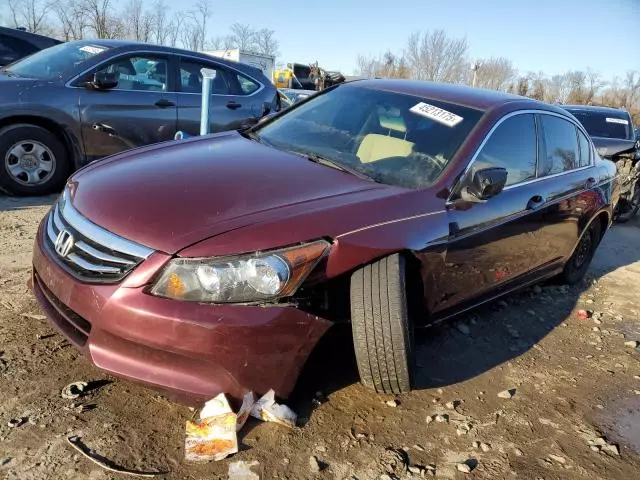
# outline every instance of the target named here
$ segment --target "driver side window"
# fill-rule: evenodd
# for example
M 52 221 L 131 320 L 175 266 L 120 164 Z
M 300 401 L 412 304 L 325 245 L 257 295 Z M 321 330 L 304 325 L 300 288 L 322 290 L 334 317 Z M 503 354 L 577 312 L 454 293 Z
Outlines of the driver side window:
M 534 114 L 519 114 L 507 119 L 496 128 L 480 151 L 474 163 L 474 169 L 481 169 L 495 167 L 500 167 L 507 170 L 507 179 L 506 186 L 512 185 L 536 178 L 537 152 L 536 130 Z
M 167 91 L 167 59 L 148 56 L 130 56 L 128 57 L 121 57 L 111 62 L 99 71 L 102 72 L 116 74 L 118 80 L 118 84 L 114 89 L 118 90 L 141 91 L 153 91 L 162 92 Z

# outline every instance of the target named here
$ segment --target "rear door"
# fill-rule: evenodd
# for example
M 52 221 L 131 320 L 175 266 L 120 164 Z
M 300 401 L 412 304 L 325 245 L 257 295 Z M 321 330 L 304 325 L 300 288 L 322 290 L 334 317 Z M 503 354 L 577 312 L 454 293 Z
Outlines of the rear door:
M 79 103 L 83 142 L 88 161 L 128 149 L 172 139 L 175 135 L 177 122 L 176 93 L 172 92 L 172 79 L 170 65 L 170 56 L 145 53 L 130 53 L 102 63 L 83 80 L 90 78 L 96 70 L 118 74 L 118 84 L 114 89 L 104 90 L 79 88 Z
M 203 77 L 200 69 L 206 68 L 214 71 L 214 76 L 209 104 L 209 133 L 239 129 L 256 123 L 263 113 L 259 96 L 255 94 L 263 87 L 260 83 L 234 70 L 213 62 L 207 62 L 189 57 L 182 57 L 178 66 L 177 79 L 178 129 L 192 135 L 198 135 L 200 131 L 202 104 L 202 87 Z

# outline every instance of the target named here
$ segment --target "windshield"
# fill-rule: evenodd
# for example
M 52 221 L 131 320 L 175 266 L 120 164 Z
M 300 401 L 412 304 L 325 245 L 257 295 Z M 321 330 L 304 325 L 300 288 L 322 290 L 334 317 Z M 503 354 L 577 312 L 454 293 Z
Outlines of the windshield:
M 481 111 L 430 99 L 354 86 L 341 86 L 312 99 L 255 131 L 258 139 L 276 148 L 311 156 L 320 156 L 386 184 L 410 188 L 423 188 L 433 183 L 445 168 L 470 131 L 482 115 Z
M 101 46 L 86 42 L 71 42 L 69 43 L 64 43 L 42 50 L 16 62 L 4 68 L 4 71 L 18 76 L 36 78 L 49 78 L 60 77 L 64 72 L 77 66 L 95 55 L 107 50 L 108 47 Z
M 621 139 L 632 140 L 632 127 L 628 119 L 623 114 L 615 113 L 580 110 L 569 110 L 582 124 L 590 136 Z

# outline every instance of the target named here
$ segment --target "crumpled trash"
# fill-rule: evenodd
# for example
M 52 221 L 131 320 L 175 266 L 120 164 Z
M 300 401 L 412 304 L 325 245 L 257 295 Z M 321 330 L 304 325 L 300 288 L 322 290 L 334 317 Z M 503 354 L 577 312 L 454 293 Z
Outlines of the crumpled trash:
M 583 319 L 588 319 L 592 317 L 593 313 L 593 312 L 586 310 L 579 310 L 577 313 L 578 318 Z
M 248 392 L 244 395 L 242 404 L 237 414 L 236 431 L 240 431 L 246 422 L 248 418 L 255 403 L 255 397 L 253 392 Z
M 232 410 L 224 394 L 220 394 L 214 398 L 206 402 L 200 413 L 200 422 L 186 421 L 185 454 L 186 461 L 200 461 L 221 460 L 238 451 L 238 446 L 236 433 L 237 421 L 237 416 Z
M 281 405 L 275 402 L 275 393 L 273 389 L 271 389 L 258 400 L 254 404 L 250 414 L 255 418 L 268 422 L 273 422 L 281 424 L 291 428 L 295 427 L 297 418 L 297 414 L 285 405 Z
M 74 382 L 69 384 L 62 389 L 61 394 L 62 399 L 76 399 L 83 395 L 84 391 L 88 386 L 88 382 L 80 381 L 78 382 Z
M 259 462 L 254 460 L 255 461 L 246 462 L 241 460 L 236 462 L 230 463 L 228 469 L 228 480 L 260 480 L 259 474 L 252 471 L 252 467 L 255 467 L 259 465 Z

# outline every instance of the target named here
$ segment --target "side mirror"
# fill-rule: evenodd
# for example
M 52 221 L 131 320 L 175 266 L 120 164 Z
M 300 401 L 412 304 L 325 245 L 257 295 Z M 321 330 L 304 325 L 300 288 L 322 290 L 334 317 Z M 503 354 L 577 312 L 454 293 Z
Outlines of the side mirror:
M 110 73 L 101 71 L 95 73 L 90 83 L 91 87 L 97 89 L 103 90 L 110 89 L 117 87 L 118 83 L 118 76 L 114 73 Z
M 475 171 L 471 180 L 470 184 L 464 187 L 461 192 L 461 196 L 463 200 L 477 203 L 486 201 L 490 198 L 495 196 L 502 192 L 506 183 L 508 174 L 506 169 L 497 167 L 492 168 L 487 168 Z

